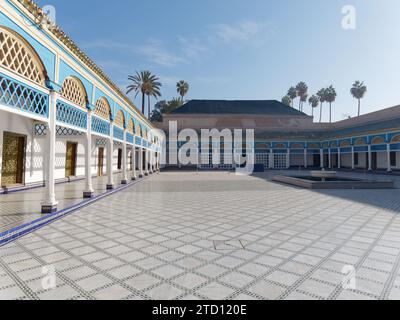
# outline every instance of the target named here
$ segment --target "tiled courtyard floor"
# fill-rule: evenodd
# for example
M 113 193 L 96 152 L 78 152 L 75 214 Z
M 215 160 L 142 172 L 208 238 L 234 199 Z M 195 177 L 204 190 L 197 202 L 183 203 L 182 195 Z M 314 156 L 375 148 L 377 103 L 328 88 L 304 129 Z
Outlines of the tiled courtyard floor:
M 343 190 L 315 192 L 272 183 L 260 177 L 241 177 L 226 173 L 171 173 L 153 176 L 149 179 L 97 202 L 16 241 L 0 248 L 0 299 L 322 299 L 400 299 L 400 190 Z M 356 290 L 344 290 L 342 268 L 348 265 L 355 266 L 357 273 Z M 46 270 L 56 270 L 56 289 L 44 289 Z
M 23 191 L 7 194 L 0 195 L 0 233 L 21 225 L 35 220 L 42 217 L 41 212 L 41 205 L 45 198 L 46 189 L 43 187 L 39 187 Z M 79 203 L 83 201 L 83 192 L 85 189 L 85 180 L 72 181 L 74 182 L 57 184 L 55 190 L 58 203 L 58 210 L 61 210 Z M 107 176 L 101 177 L 93 178 L 93 185 L 95 196 L 102 194 L 106 192 Z M 120 186 L 121 174 L 114 174 L 114 182 L 116 187 Z

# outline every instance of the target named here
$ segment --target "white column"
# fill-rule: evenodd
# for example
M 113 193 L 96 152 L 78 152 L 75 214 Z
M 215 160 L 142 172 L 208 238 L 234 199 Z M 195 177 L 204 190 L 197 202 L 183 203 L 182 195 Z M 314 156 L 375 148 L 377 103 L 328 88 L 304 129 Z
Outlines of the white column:
M 324 151 L 321 147 L 320 152 L 320 166 L 323 170 L 324 166 Z
M 290 150 L 288 147 L 286 157 L 286 168 L 289 169 L 290 167 Z
M 307 169 L 308 165 L 307 161 L 308 159 L 307 148 L 305 148 L 304 151 L 304 168 Z
M 138 149 L 139 150 L 138 154 L 139 166 L 139 176 L 141 179 L 144 175 L 143 168 L 143 150 L 140 146 Z
M 153 174 L 153 151 L 149 150 L 149 173 L 152 174 Z
M 372 154 L 371 145 L 368 145 L 368 171 L 372 171 Z
M 390 172 L 392 171 L 391 164 L 391 148 L 389 143 L 387 143 L 387 171 Z
M 126 136 L 126 129 L 124 129 L 123 134 L 123 138 L 122 155 L 122 175 L 121 184 L 127 184 L 127 155 Z
M 114 189 L 113 165 L 114 159 L 113 155 L 114 149 L 114 138 L 113 121 L 111 121 L 110 124 L 110 138 L 108 142 L 107 153 L 107 173 L 108 177 L 107 190 L 111 190 Z
M 148 149 L 145 149 L 145 175 L 148 176 L 150 174 L 149 169 L 149 153 Z
M 136 149 L 135 145 L 133 145 L 132 154 L 132 168 L 133 166 L 132 175 L 131 179 L 133 180 L 136 180 L 137 179 L 136 164 Z
M 341 150 L 339 146 L 338 151 L 338 163 L 337 166 L 338 164 L 338 169 L 341 169 Z
M 270 169 L 274 169 L 274 155 L 272 147 L 270 150 L 269 159 L 269 167 Z
M 2 170 L 2 162 L 3 146 L 3 142 L 4 144 L 3 138 L 4 140 L 3 135 L 4 131 L 2 130 L 0 130 L 0 182 L 1 184 Z
M 352 158 L 352 170 L 356 169 L 355 168 L 355 149 L 353 145 L 352 148 L 352 156 L 351 154 Z
M 92 174 L 91 170 L 92 166 L 92 141 L 91 126 L 92 112 L 89 108 L 88 110 L 87 117 L 88 122 L 87 126 L 87 130 L 85 142 L 85 168 L 86 182 L 85 189 L 83 193 L 83 197 L 86 198 L 92 198 L 94 194 L 94 192 L 92 182 Z
M 46 196 L 45 200 L 42 204 L 42 213 L 47 214 L 56 212 L 58 203 L 55 196 L 55 154 L 56 132 L 56 109 L 57 99 L 59 95 L 57 91 L 50 91 L 49 108 L 49 121 L 47 127 L 47 136 L 46 136 L 48 148 L 48 157 L 46 181 Z
M 328 151 L 328 158 L 329 156 L 328 163 L 329 169 L 332 169 L 332 165 L 331 152 L 331 148 L 329 148 Z

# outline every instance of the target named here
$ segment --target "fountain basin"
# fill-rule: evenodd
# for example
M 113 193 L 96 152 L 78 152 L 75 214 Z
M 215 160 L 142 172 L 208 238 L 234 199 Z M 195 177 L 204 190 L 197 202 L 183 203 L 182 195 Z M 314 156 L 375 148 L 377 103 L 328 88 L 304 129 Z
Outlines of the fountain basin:
M 303 188 L 310 189 L 394 189 L 394 181 L 378 181 L 370 180 L 352 179 L 335 176 L 333 177 L 318 177 L 310 175 L 311 176 L 285 176 L 279 175 L 273 177 L 272 181 L 283 183 Z
M 317 178 L 321 178 L 324 182 L 327 179 L 333 179 L 337 177 L 337 172 L 333 171 L 311 171 L 311 176 Z

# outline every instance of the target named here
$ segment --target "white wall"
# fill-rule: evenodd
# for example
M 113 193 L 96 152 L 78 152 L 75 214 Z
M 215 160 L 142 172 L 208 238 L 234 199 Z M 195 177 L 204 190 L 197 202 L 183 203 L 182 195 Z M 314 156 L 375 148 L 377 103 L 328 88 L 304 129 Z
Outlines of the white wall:
M 35 137 L 33 133 L 33 127 L 34 121 L 25 117 L 0 110 L 0 130 L 3 134 L 4 131 L 24 135 L 26 136 L 26 150 L 25 173 L 25 183 L 41 182 L 45 179 L 42 168 L 46 166 L 46 158 L 47 150 L 45 138 Z M 1 146 L 0 161 L 0 171 L 1 173 L 2 158 L 2 148 Z M 0 144 L 3 145 L 3 139 L 1 139 Z
M 396 165 L 395 169 L 400 169 L 400 151 L 397 151 L 396 154 Z

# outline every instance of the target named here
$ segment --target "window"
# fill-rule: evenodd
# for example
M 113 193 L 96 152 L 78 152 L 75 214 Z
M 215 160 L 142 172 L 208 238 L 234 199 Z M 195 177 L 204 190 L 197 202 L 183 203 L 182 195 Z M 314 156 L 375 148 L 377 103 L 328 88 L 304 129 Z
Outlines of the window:
M 116 115 L 115 121 L 115 125 L 119 126 L 119 127 L 123 128 L 125 124 L 125 118 L 124 113 L 120 110 L 119 110 Z
M 360 154 L 356 153 L 354 155 L 354 165 L 357 165 L 355 166 L 359 165 L 359 155 Z
M 111 113 L 111 109 L 109 104 L 107 100 L 105 98 L 101 98 L 96 102 L 95 115 L 96 115 L 107 120 L 111 119 L 110 118 Z
M 390 155 L 390 162 L 392 167 L 396 167 L 397 165 L 397 153 L 395 152 L 391 152 Z
M 39 84 L 44 85 L 45 83 L 45 70 L 41 62 L 32 48 L 18 35 L 13 32 L 6 29 L 0 28 L 0 65 L 17 73 Z
M 86 92 L 83 86 L 80 82 L 80 81 L 72 77 L 69 77 L 64 80 L 61 91 L 61 96 L 79 106 L 85 109 L 86 107 Z

